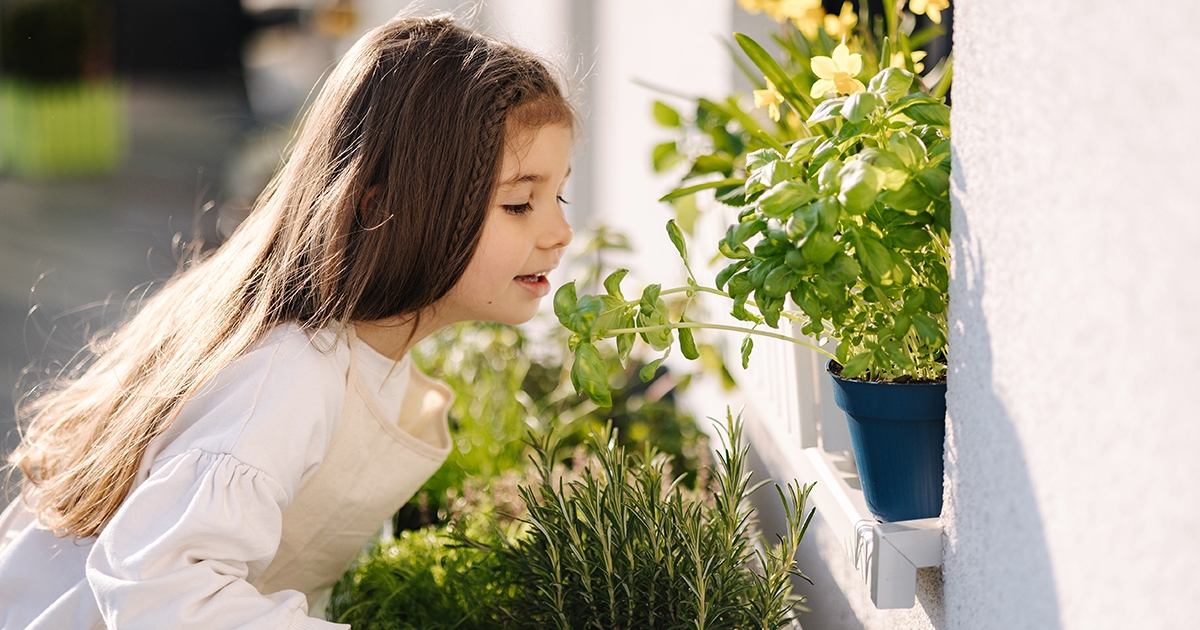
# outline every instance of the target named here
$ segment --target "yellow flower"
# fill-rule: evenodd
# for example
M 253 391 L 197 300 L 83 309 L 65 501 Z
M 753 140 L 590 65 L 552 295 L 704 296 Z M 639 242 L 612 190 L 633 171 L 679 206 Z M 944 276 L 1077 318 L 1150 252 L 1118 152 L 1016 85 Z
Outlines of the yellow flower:
M 847 36 L 851 33 L 858 22 L 858 18 L 850 2 L 845 2 L 842 6 L 840 14 L 836 16 L 829 14 L 824 16 L 824 26 L 827 33 L 832 37 L 840 37 Z
M 738 0 L 738 4 L 749 13 L 754 14 L 764 12 L 775 21 L 781 23 L 803 15 L 814 7 L 820 10 L 821 0 Z
M 788 16 L 796 27 L 806 38 L 811 40 L 817 37 L 819 28 L 827 17 L 820 0 L 790 0 L 788 7 Z
M 909 10 L 913 13 L 918 15 L 925 14 L 935 23 L 941 24 L 941 11 L 949 8 L 949 0 L 909 0 Z
M 913 68 L 916 73 L 921 73 L 925 67 L 921 60 L 927 56 L 927 52 L 918 50 L 911 53 L 911 57 L 913 62 Z M 902 68 L 906 67 L 903 51 L 891 53 L 889 67 Z
M 768 106 L 768 115 L 777 123 L 780 119 L 780 110 L 779 105 L 784 102 L 783 96 L 776 88 L 769 78 L 766 81 L 767 89 L 753 91 L 754 102 L 755 108 L 760 108 L 764 106 Z
M 865 91 L 865 85 L 855 78 L 862 70 L 862 62 L 861 55 L 857 53 L 851 54 L 847 46 L 843 43 L 837 46 L 833 52 L 832 57 L 818 56 L 813 57 L 811 61 L 812 72 L 820 79 L 812 85 L 811 96 L 815 99 L 831 91 L 847 95 Z
M 756 14 L 762 11 L 764 7 L 768 2 L 763 0 L 738 0 L 738 4 L 746 11 L 752 14 Z

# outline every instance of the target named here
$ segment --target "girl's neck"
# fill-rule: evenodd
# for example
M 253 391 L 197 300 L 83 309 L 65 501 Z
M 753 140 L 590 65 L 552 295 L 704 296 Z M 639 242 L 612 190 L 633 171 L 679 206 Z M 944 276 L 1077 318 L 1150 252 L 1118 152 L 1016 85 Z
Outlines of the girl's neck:
M 413 346 L 443 326 L 434 322 L 435 318 L 426 317 L 397 316 L 390 318 L 373 321 L 360 321 L 354 323 L 356 336 L 373 349 L 383 355 L 399 361 Z

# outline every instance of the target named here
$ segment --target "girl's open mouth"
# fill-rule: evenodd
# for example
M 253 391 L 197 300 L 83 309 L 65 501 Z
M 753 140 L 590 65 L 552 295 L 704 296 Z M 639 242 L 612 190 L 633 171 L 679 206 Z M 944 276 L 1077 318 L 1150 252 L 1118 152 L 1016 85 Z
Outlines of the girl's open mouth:
M 537 297 L 543 297 L 549 293 L 550 287 L 549 281 L 543 272 L 538 274 L 524 275 L 515 277 L 514 280 L 530 291 Z

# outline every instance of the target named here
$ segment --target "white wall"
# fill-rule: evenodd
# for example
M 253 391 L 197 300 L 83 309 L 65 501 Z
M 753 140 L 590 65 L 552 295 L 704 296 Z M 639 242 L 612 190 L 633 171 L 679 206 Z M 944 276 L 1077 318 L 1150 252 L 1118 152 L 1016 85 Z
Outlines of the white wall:
M 951 292 L 951 370 L 949 392 L 947 541 L 944 573 L 947 628 L 1139 629 L 1200 627 L 1193 608 L 1200 599 L 1200 542 L 1193 533 L 1200 514 L 1200 415 L 1193 400 L 1200 373 L 1200 207 L 1195 192 L 1200 134 L 1198 74 L 1200 6 L 1190 0 L 1161 0 L 1149 11 L 1118 0 L 978 0 L 960 3 L 955 19 L 953 278 Z

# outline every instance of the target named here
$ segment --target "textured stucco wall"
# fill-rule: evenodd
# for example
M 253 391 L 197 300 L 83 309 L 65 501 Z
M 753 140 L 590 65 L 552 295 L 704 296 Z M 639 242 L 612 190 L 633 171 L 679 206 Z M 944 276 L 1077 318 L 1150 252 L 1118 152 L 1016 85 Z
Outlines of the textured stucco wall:
M 1200 36 L 1200 5 L 1191 0 L 1165 0 L 1144 6 L 1115 0 L 963 0 L 955 14 L 953 281 L 951 297 L 951 374 L 949 397 L 947 540 L 944 572 L 945 628 L 979 629 L 1198 628 L 1194 607 L 1200 600 L 1200 540 L 1193 534 L 1200 511 L 1200 414 L 1194 401 L 1200 369 L 1200 204 L 1195 193 L 1200 171 Z

